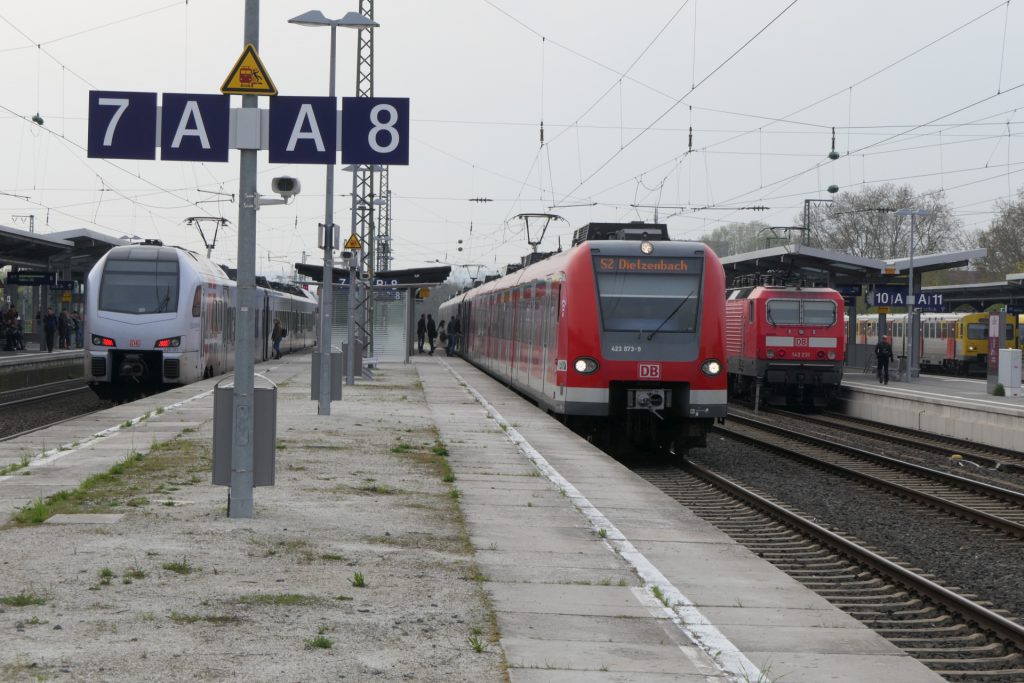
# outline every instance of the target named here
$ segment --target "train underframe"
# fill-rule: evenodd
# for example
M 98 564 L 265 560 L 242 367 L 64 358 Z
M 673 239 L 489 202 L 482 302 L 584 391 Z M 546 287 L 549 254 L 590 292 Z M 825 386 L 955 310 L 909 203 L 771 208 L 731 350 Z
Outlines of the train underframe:
M 729 396 L 754 404 L 803 409 L 821 409 L 829 407 L 838 397 L 842 379 L 842 365 L 837 363 L 815 365 L 803 364 L 776 364 L 763 364 L 756 374 L 729 373 Z
M 129 401 L 158 392 L 176 384 L 164 382 L 165 373 L 175 376 L 181 371 L 178 359 L 165 358 L 162 351 L 111 351 L 105 356 L 91 356 L 92 374 L 89 386 L 100 399 L 121 402 Z M 109 381 L 97 381 L 97 377 L 106 378 L 106 363 L 110 363 Z
M 689 385 L 684 383 L 666 384 L 634 382 L 612 382 L 609 389 L 608 416 L 570 416 L 565 420 L 570 427 L 616 454 L 634 456 L 638 455 L 664 458 L 684 456 L 690 448 L 705 447 L 707 434 L 716 420 L 713 416 L 696 418 L 688 416 Z

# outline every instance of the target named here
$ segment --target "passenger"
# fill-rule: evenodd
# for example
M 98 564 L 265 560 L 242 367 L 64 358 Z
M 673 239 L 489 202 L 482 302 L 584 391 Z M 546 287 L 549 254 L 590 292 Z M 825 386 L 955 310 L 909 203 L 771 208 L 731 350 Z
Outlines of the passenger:
M 423 354 L 427 327 L 426 322 L 426 315 L 422 313 L 417 325 L 417 331 L 416 331 L 418 343 L 418 352 Z
M 879 382 L 887 385 L 889 380 L 889 364 L 893 357 L 893 352 L 891 344 L 891 338 L 884 335 L 876 345 L 875 351 L 877 362 L 877 374 Z
M 275 359 L 280 359 L 282 355 L 280 348 L 280 343 L 284 336 L 284 329 L 279 319 L 274 318 L 274 322 L 271 337 L 273 345 L 273 352 L 272 357 Z
M 433 319 L 431 314 L 427 314 L 427 336 L 430 348 L 428 355 L 432 355 L 435 348 L 435 340 L 437 336 L 437 327 L 435 322 Z
M 74 311 L 71 315 L 75 344 L 75 348 L 83 348 L 84 327 L 84 323 L 78 311 Z
M 48 352 L 52 352 L 54 347 L 55 339 L 58 327 L 58 323 L 57 316 L 53 314 L 53 309 L 48 307 L 45 315 L 42 320 L 43 328 L 45 335 L 45 343 Z
M 70 341 L 72 329 L 71 320 L 66 309 L 63 309 L 58 318 L 58 347 L 62 350 L 70 349 Z
M 462 333 L 461 332 L 461 323 L 459 317 L 454 316 L 448 326 L 449 338 L 449 346 L 448 355 L 454 355 L 459 349 L 461 342 Z
M 441 347 L 447 351 L 447 347 L 449 336 L 448 330 L 446 328 L 446 323 L 443 319 L 438 323 L 438 328 L 439 342 Z

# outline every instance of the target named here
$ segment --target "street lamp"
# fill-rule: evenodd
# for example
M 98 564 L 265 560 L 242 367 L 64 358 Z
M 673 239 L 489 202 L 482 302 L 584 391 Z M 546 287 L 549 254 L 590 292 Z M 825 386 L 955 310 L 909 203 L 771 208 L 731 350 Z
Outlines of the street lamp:
M 917 216 L 925 217 L 931 214 L 928 210 L 904 208 L 893 212 L 898 216 L 911 216 L 910 242 L 909 247 L 907 314 L 907 332 L 904 336 L 907 341 L 909 347 L 906 354 L 907 364 L 905 378 L 907 382 L 911 382 L 914 376 L 913 371 L 916 366 L 916 351 L 918 343 L 919 326 L 913 312 L 914 296 L 914 275 L 913 262 L 914 256 L 916 220 Z
M 333 249 L 339 246 L 334 243 L 333 201 L 334 187 L 335 154 L 326 167 L 326 193 L 324 231 L 324 266 L 320 305 L 320 373 L 318 415 L 330 415 L 331 389 L 331 318 L 333 271 Z M 331 30 L 331 39 L 329 73 L 329 97 L 336 97 L 336 28 L 339 26 L 358 29 L 372 29 L 380 25 L 357 12 L 348 12 L 340 19 L 328 19 L 320 10 L 311 10 L 289 20 L 289 23 L 311 27 L 329 26 Z

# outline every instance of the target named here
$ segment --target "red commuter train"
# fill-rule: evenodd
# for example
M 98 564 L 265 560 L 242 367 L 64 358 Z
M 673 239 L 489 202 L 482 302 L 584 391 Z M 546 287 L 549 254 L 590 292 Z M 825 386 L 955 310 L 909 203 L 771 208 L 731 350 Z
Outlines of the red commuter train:
M 456 296 L 440 306 L 441 319 L 459 318 L 462 332 L 458 355 L 525 395 L 575 429 L 619 448 L 634 448 L 649 452 L 684 454 L 689 447 L 704 446 L 707 433 L 716 419 L 725 419 L 727 407 L 725 363 L 725 293 L 723 268 L 714 252 L 703 243 L 670 241 L 665 224 L 593 223 L 577 230 L 570 250 L 549 255 L 514 272 Z
M 727 330 L 727 363 L 730 395 L 769 404 L 808 407 L 826 407 L 837 395 L 842 379 L 845 347 L 844 306 L 842 297 L 835 289 L 786 285 L 757 284 L 730 289 L 726 304 Z

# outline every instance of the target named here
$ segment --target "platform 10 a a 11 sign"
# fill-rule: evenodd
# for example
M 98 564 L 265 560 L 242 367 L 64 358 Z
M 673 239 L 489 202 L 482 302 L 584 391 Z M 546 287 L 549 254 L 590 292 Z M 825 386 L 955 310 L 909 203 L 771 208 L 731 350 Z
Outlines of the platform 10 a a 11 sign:
M 238 109 L 232 117 L 229 95 L 166 93 L 162 95 L 162 107 L 157 105 L 158 93 L 121 91 L 90 91 L 89 96 L 88 157 L 96 158 L 155 160 L 159 146 L 161 160 L 227 162 L 230 149 L 268 149 L 270 163 L 328 164 L 335 162 L 338 149 L 342 151 L 342 163 L 359 164 L 407 165 L 409 157 L 409 98 L 342 98 L 343 108 L 339 114 L 336 97 L 272 96 L 269 109 Z M 269 134 L 265 139 L 261 134 L 263 117 L 267 117 Z

